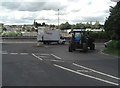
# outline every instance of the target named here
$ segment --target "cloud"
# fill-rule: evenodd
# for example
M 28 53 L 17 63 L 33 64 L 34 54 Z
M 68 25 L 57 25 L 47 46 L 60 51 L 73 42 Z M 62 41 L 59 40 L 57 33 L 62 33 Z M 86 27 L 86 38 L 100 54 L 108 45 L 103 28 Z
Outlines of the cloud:
M 13 1 L 15 0 L 6 0 L 2 2 L 1 1 L 0 10 L 0 22 L 12 24 L 19 24 L 30 23 L 32 24 L 34 19 L 35 19 L 39 22 L 44 22 L 52 24 L 57 24 L 58 16 L 58 8 L 59 10 L 60 23 L 64 23 L 67 21 L 70 23 L 85 22 L 93 21 L 97 21 L 104 22 L 106 17 L 109 16 L 109 6 L 115 6 L 116 4 L 116 2 L 112 2 L 111 0 L 76 0 L 63 0 L 65 1 L 59 0 L 25 0 L 23 1 L 19 0 Z
M 2 2 L 1 5 L 6 8 L 12 10 L 25 11 L 35 11 L 48 10 L 55 10 L 55 11 L 59 9 L 64 9 L 65 7 L 63 4 L 62 6 L 60 2 Z
M 95 16 L 91 17 L 93 16 L 89 17 L 87 17 L 77 18 L 72 21 L 75 22 L 92 22 L 90 21 L 95 22 L 97 21 L 104 22 L 104 16 L 99 16 L 93 17 Z
M 110 1 L 119 2 L 120 0 L 112 0 Z

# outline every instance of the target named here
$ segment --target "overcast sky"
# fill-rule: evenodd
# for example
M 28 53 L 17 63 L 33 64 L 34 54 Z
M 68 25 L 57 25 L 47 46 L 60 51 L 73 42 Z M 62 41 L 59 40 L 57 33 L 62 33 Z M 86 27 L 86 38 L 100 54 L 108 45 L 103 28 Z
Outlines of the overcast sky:
M 71 24 L 73 24 L 83 22 L 88 22 L 93 21 L 91 22 L 99 21 L 103 24 L 107 16 L 108 18 L 109 14 L 109 10 L 110 6 L 115 6 L 117 1 L 120 1 L 120 0 L 23 0 L 4 0 L 0 1 L 0 23 L 9 24 L 33 24 L 33 20 L 35 19 L 36 21 L 41 23 L 44 22 L 48 24 L 58 24 L 58 10 L 59 8 L 59 13 L 60 23 L 64 23 L 67 21 Z

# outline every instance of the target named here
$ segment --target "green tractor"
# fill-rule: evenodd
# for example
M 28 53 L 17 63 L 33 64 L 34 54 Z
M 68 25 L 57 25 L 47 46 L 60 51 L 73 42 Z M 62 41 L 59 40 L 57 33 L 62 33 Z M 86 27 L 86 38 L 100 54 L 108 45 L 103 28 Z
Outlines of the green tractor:
M 69 47 L 68 51 L 70 52 L 74 51 L 78 49 L 78 50 L 82 50 L 83 52 L 87 52 L 89 48 L 91 50 L 95 50 L 94 38 L 93 40 L 93 38 L 89 36 L 89 32 L 85 32 L 87 31 L 84 29 L 75 29 L 69 33 L 72 33 L 72 37 L 70 42 L 69 43 Z

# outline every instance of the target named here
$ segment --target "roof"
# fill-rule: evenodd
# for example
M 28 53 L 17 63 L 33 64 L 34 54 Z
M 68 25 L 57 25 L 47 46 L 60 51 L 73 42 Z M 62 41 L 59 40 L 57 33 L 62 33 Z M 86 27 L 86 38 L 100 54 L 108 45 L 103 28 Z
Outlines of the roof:
M 86 29 L 74 29 L 70 32 L 82 32 L 86 31 Z
M 73 31 L 85 31 L 87 29 L 73 29 Z

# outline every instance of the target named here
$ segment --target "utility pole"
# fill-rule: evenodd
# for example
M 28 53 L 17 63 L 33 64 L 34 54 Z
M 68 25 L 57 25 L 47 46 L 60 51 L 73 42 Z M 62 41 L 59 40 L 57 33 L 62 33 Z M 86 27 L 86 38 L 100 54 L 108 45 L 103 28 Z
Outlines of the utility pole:
M 58 30 L 59 28 L 59 8 L 58 10 Z

